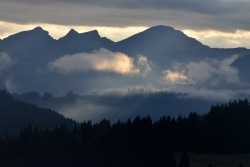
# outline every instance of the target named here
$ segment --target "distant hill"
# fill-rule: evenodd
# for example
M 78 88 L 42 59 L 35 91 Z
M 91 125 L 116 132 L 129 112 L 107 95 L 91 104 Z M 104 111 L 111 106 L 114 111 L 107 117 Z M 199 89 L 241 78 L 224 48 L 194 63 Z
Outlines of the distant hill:
M 239 58 L 232 63 L 231 66 L 238 69 L 239 71 L 239 76 L 244 80 L 242 81 L 249 82 L 250 82 L 250 74 L 249 76 L 250 68 L 250 54 L 249 54 L 247 55 L 246 55 L 242 57 Z
M 98 122 L 104 118 L 109 119 L 112 123 L 118 120 L 125 121 L 129 118 L 134 119 L 138 115 L 146 117 L 147 115 L 151 116 L 153 121 L 157 120 L 163 115 L 168 115 L 177 117 L 179 115 L 187 116 L 191 112 L 205 113 L 208 112 L 212 104 L 215 104 L 219 101 L 211 100 L 206 100 L 198 98 L 192 97 L 189 94 L 173 92 L 154 92 L 149 90 L 139 89 L 132 89 L 126 92 L 120 91 L 114 91 L 103 93 L 104 94 L 93 93 L 81 96 L 73 93 L 74 92 L 67 92 L 67 94 L 60 97 L 53 97 L 52 95 L 46 99 L 45 95 L 40 96 L 38 92 L 29 92 L 22 94 L 11 94 L 14 98 L 34 104 L 41 107 L 44 107 L 53 109 L 68 117 L 72 118 L 80 122 L 87 121 L 91 119 L 94 123 Z
M 26 103 L 18 100 L 14 100 L 11 95 L 4 90 L 0 90 L 0 136 L 4 136 L 7 134 L 15 134 L 15 135 L 19 134 L 19 133 L 22 128 L 26 128 L 30 123 L 33 127 L 37 126 L 39 130 L 40 128 L 46 129 L 45 128 L 51 129 L 55 127 L 56 125 L 59 126 L 63 123 L 70 127 L 74 126 L 76 122 L 71 119 L 66 118 L 60 114 L 55 111 L 48 109 L 38 107 L 33 104 Z

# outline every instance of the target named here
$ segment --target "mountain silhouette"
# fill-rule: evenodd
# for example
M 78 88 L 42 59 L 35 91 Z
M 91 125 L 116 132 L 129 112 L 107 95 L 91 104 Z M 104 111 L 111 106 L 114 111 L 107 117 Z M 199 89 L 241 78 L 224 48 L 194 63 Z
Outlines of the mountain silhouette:
M 114 42 L 106 38 L 101 38 L 97 30 L 95 30 L 83 33 L 79 33 L 72 29 L 65 35 L 65 36 L 59 39 L 58 40 L 56 44 L 56 50 L 61 52 L 61 54 L 71 54 L 85 52 L 91 52 L 94 50 L 100 49 L 101 47 L 106 48 L 111 48 L 114 43 Z
M 195 39 L 189 37 L 182 32 L 171 27 L 165 26 L 159 25 L 161 26 L 155 26 L 148 29 L 144 31 L 134 35 L 117 43 L 120 50 L 126 52 L 126 50 L 129 50 L 130 54 L 142 54 L 151 57 L 155 55 L 163 55 L 167 52 L 179 51 L 183 52 L 192 51 L 196 51 L 209 49 L 209 47 L 204 45 Z
M 18 58 L 22 58 L 25 56 L 33 55 L 37 53 L 46 51 L 47 48 L 54 43 L 55 40 L 49 35 L 48 31 L 43 30 L 41 27 L 37 27 L 32 30 L 20 32 L 16 34 L 10 36 L 4 39 L 3 38 L 1 52 L 6 52 L 11 55 Z
M 113 52 L 119 52 L 124 53 L 133 59 L 136 64 L 138 54 L 148 58 L 148 60 L 154 67 L 154 71 L 156 76 L 162 77 L 162 71 L 168 69 L 172 68 L 172 62 L 187 63 L 200 61 L 206 58 L 213 58 L 217 60 L 222 60 L 234 54 L 238 54 L 242 56 L 250 53 L 249 49 L 243 48 L 233 48 L 229 49 L 215 48 L 211 48 L 194 39 L 189 37 L 182 32 L 171 27 L 162 25 L 155 26 L 118 42 L 114 42 L 106 37 L 101 37 L 97 30 L 80 33 L 72 29 L 64 36 L 57 40 L 52 38 L 47 31 L 43 30 L 41 27 L 37 27 L 32 30 L 24 31 L 14 34 L 0 41 L 0 53 L 3 52 L 7 53 L 11 59 L 16 62 L 12 67 L 5 71 L 5 78 L 1 80 L 6 82 L 6 78 L 11 78 L 12 86 L 16 85 L 18 92 L 22 93 L 33 90 L 41 92 L 50 91 L 56 94 L 59 93 L 61 94 L 74 88 L 75 92 L 81 89 L 81 93 L 93 88 L 93 86 L 98 85 L 98 88 L 105 88 L 112 85 L 109 78 L 114 77 L 119 77 L 118 83 L 124 84 L 138 83 L 142 82 L 146 83 L 142 77 L 142 80 L 137 77 L 127 80 L 126 76 L 120 76 L 110 73 L 91 71 L 66 75 L 52 71 L 47 68 L 48 63 L 60 58 L 66 55 L 70 55 L 80 53 L 90 53 L 101 48 L 104 48 Z M 0 88 L 7 88 L 3 81 Z M 104 82 L 105 77 L 108 80 Z M 131 87 L 129 85 L 124 87 Z
M 60 38 L 59 40 L 73 39 L 78 37 L 79 35 L 79 33 L 73 29 L 71 29 L 65 36 Z
M 157 66 L 162 70 L 168 66 L 170 66 L 172 61 L 175 61 L 184 63 L 187 61 L 200 59 L 206 57 L 205 53 L 210 50 L 211 50 L 208 46 L 204 45 L 200 42 L 193 38 L 189 37 L 182 32 L 171 27 L 167 26 L 159 25 L 161 26 L 155 26 L 121 41 L 117 42 L 117 50 L 136 58 L 139 54 L 147 57 Z

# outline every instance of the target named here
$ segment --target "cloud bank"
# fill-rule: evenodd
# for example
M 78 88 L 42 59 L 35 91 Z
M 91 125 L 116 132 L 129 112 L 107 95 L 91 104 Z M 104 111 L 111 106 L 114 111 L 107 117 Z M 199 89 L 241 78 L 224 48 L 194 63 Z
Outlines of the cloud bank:
M 180 29 L 190 29 L 194 30 L 209 29 L 225 31 L 250 30 L 250 23 L 249 19 L 250 11 L 248 10 L 250 7 L 250 2 L 246 0 L 233 1 L 223 0 L 200 1 L 194 0 L 185 1 L 161 0 L 152 1 L 148 0 L 140 0 L 128 2 L 124 0 L 118 1 L 103 1 L 99 0 L 95 1 L 84 1 L 74 0 L 70 1 L 62 0 L 53 1 L 23 0 L 21 2 L 17 0 L 1 0 L 0 13 L 1 17 L 1 21 L 18 23 L 22 24 L 39 23 L 44 23 L 62 25 L 74 25 L 97 26 L 117 27 L 132 26 L 149 26 L 162 24 L 171 25 Z
M 6 53 L 0 53 L 0 76 L 3 81 L 3 85 L 6 87 L 9 92 L 15 92 L 17 89 L 17 85 L 14 83 L 12 78 L 5 73 L 8 72 L 9 68 L 10 68 L 18 61 L 13 61 L 10 56 Z
M 82 53 L 70 55 L 66 55 L 52 62 L 49 62 L 47 66 L 51 71 L 56 71 L 60 73 L 65 73 L 80 72 L 93 70 L 94 71 L 107 72 L 111 72 L 126 75 L 141 74 L 146 75 L 151 69 L 149 65 L 146 57 L 140 56 L 138 58 L 137 66 L 136 64 L 135 66 L 134 59 L 122 53 L 118 52 L 112 52 L 108 50 L 101 48 L 100 50 L 96 50 L 92 53 Z
M 230 66 L 231 63 L 239 57 L 238 55 L 234 55 L 228 58 L 227 58 L 222 61 L 220 61 L 209 59 L 197 62 L 191 62 L 186 64 L 182 64 L 178 63 L 177 62 L 173 63 L 173 70 L 166 70 L 162 72 L 164 76 L 162 77 L 167 81 L 169 81 L 178 84 L 188 84 L 193 85 L 197 87 L 211 88 L 218 88 L 230 86 L 235 85 L 237 84 L 238 86 L 242 84 L 239 77 L 238 70 Z
M 13 61 L 7 53 L 0 53 L 0 73 L 4 71 L 9 69 L 10 67 L 16 63 L 16 61 Z

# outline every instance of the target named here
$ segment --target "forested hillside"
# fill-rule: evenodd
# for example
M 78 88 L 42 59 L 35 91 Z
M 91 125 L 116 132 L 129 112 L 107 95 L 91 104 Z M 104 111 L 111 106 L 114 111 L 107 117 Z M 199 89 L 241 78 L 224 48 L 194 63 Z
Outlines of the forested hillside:
M 14 100 L 12 96 L 7 92 L 4 90 L 0 90 L 0 136 L 4 136 L 7 134 L 5 133 L 11 134 L 15 134 L 15 135 L 19 134 L 21 128 L 25 128 L 26 127 L 30 124 L 33 126 L 37 126 L 39 128 L 46 128 L 52 129 L 57 125 L 64 123 L 69 127 L 73 127 L 75 123 L 76 122 L 71 119 L 67 119 L 62 115 L 50 109 L 40 108 L 32 104 L 26 103 L 22 101 L 18 100 Z
M 39 92 L 31 91 L 20 95 L 16 93 L 11 95 L 15 98 L 30 103 L 34 104 L 40 107 L 44 107 L 53 109 L 64 115 L 80 122 L 90 120 L 94 123 L 98 122 L 104 118 L 108 119 L 111 123 L 115 123 L 119 119 L 125 122 L 128 118 L 133 119 L 138 115 L 145 117 L 149 115 L 152 119 L 154 121 L 158 120 L 161 116 L 166 115 L 177 117 L 180 114 L 187 117 L 189 113 L 196 111 L 201 114 L 208 112 L 212 104 L 215 104 L 219 101 L 199 98 L 187 93 L 180 93 L 172 91 L 155 91 L 151 89 L 132 88 L 125 91 L 115 90 L 103 93 L 93 92 L 89 94 L 81 95 L 76 94 L 69 90 L 65 95 L 58 97 L 53 97 L 53 93 L 46 92 L 40 97 Z

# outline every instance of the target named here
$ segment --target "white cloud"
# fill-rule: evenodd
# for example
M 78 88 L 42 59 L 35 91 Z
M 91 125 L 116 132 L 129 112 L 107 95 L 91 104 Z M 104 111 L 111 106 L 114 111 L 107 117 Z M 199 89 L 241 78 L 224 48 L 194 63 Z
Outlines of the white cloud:
M 67 73 L 87 71 L 92 70 L 97 71 L 108 72 L 112 72 L 125 75 L 132 74 L 144 74 L 148 73 L 151 69 L 149 65 L 146 57 L 140 56 L 138 59 L 137 65 L 134 64 L 134 59 L 130 57 L 125 54 L 118 52 L 112 52 L 108 50 L 101 48 L 100 50 L 96 50 L 92 53 L 82 53 L 70 55 L 66 55 L 52 62 L 48 63 L 47 67 L 52 71 L 56 71 L 60 73 Z
M 0 73 L 5 70 L 6 70 L 12 66 L 12 65 L 16 63 L 16 61 L 13 61 L 7 53 L 0 53 Z
M 6 53 L 0 53 L 0 75 L 3 80 L 3 83 L 9 92 L 11 92 L 11 93 L 17 90 L 17 86 L 13 81 L 13 79 L 7 76 L 6 77 L 5 71 L 6 71 L 13 65 L 18 61 L 13 61 L 10 56 Z
M 232 57 L 226 58 L 220 63 L 226 66 L 228 66 L 232 64 L 235 60 L 239 58 L 239 55 L 233 55 L 231 56 Z
M 147 73 L 148 73 L 152 70 L 151 66 L 149 64 L 147 57 L 141 55 L 139 56 L 138 57 L 137 66 L 140 70 L 140 71 L 144 77 L 145 75 L 146 77 Z
M 186 67 L 188 71 L 187 73 L 188 77 L 189 77 L 194 80 L 197 84 L 201 84 L 205 83 L 209 85 L 210 84 L 217 87 L 220 86 L 225 83 L 230 84 L 241 84 L 238 72 L 238 70 L 230 66 L 231 63 L 239 57 L 236 55 L 234 55 L 221 61 L 219 61 L 208 59 L 204 61 L 201 61 L 197 63 L 192 62 L 187 65 Z
M 221 61 L 214 60 L 210 59 L 208 59 L 198 62 L 191 62 L 187 64 L 184 64 L 174 63 L 174 70 L 167 70 L 163 71 L 164 76 L 163 78 L 168 81 L 179 84 L 193 84 L 194 86 L 203 87 L 221 87 L 226 86 L 223 84 L 242 84 L 239 77 L 238 70 L 230 66 L 231 63 L 239 57 L 238 55 L 234 55 Z
M 75 103 L 69 104 L 71 105 L 65 105 L 67 104 L 53 108 L 62 114 L 66 117 L 71 118 L 77 121 L 84 121 L 90 120 L 95 121 L 99 119 L 99 117 L 102 117 L 102 115 L 112 111 L 112 107 L 111 109 L 110 106 L 100 105 L 96 104 L 93 102 L 85 100 L 76 99 Z
M 176 84 L 186 84 L 194 82 L 186 76 L 185 75 L 183 71 L 179 72 L 178 71 L 174 72 L 169 70 L 166 70 L 162 72 L 164 75 L 163 79 L 164 78 L 166 80 L 168 80 Z
M 233 99 L 238 96 L 237 92 L 229 89 L 221 89 L 217 90 L 207 89 L 194 89 L 190 88 L 190 93 L 188 97 L 197 97 L 208 100 L 225 101 L 225 102 L 231 100 L 229 99 Z
M 216 72 L 216 68 L 215 70 L 208 62 L 203 61 L 196 63 L 192 62 L 188 64 L 187 63 L 186 69 L 187 67 L 187 74 L 190 78 L 194 79 L 195 82 L 202 82 L 206 81 L 211 78 L 213 73 Z
M 10 93 L 16 92 L 17 88 L 18 90 L 18 85 L 10 78 L 6 78 L 4 82 L 4 84 L 7 89 Z
M 186 70 L 183 64 L 181 64 L 177 62 L 173 62 L 173 71 L 169 70 L 162 71 L 163 77 L 164 80 L 169 81 L 175 84 L 185 84 L 183 85 L 191 83 L 195 82 L 188 78 L 188 76 L 186 74 Z

